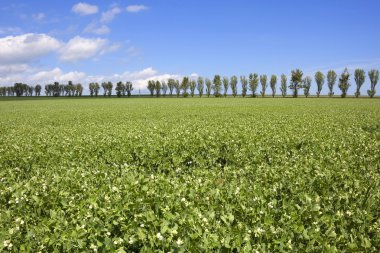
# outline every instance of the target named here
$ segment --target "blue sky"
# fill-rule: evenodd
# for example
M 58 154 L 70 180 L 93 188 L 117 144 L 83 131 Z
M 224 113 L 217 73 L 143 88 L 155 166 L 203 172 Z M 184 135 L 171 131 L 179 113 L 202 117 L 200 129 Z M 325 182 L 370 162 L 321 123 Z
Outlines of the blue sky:
M 44 84 L 54 81 L 66 82 L 70 80 L 86 84 L 92 81 L 133 81 L 135 86 L 143 90 L 148 79 L 180 78 L 185 75 L 212 77 L 215 73 L 223 76 L 240 75 L 247 75 L 252 72 L 270 75 L 289 74 L 292 69 L 300 68 L 308 75 L 313 75 L 316 70 L 326 71 L 333 68 L 340 74 L 346 66 L 352 73 L 355 68 L 380 69 L 380 20 L 378 16 L 380 1 L 376 0 L 328 0 L 289 1 L 271 0 L 261 1 L 257 0 L 213 1 L 196 0 L 188 1 L 173 0 L 149 1 L 54 1 L 20 0 L 8 1 L 0 0 L 0 85 L 12 85 L 16 80 L 30 84 Z M 362 88 L 362 94 L 366 93 L 369 83 L 368 77 L 366 83 Z M 350 93 L 354 93 L 355 85 L 352 76 Z M 322 93 L 327 94 L 326 85 Z

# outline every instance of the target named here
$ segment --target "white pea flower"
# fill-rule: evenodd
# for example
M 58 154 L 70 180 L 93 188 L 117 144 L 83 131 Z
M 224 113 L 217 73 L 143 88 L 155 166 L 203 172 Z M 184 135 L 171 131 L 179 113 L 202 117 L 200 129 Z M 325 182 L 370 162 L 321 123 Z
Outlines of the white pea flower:
M 10 240 L 5 240 L 4 243 L 4 248 L 5 246 L 8 250 L 12 250 L 10 249 L 14 246 L 13 245 Z
M 183 242 L 179 237 L 176 242 L 178 246 L 182 245 L 183 243 Z
M 160 241 L 164 239 L 162 235 L 160 234 L 162 233 L 157 233 L 156 237 L 157 237 L 159 241 L 160 239 Z
M 91 244 L 90 246 L 90 250 L 91 249 L 95 252 L 97 252 L 97 246 L 93 244 Z

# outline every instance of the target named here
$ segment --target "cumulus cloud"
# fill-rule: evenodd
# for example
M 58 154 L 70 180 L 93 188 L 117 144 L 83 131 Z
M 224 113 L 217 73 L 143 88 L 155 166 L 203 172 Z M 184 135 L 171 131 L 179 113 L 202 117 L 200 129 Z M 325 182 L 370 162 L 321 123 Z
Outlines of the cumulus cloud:
M 72 11 L 75 13 L 83 16 L 88 15 L 94 14 L 98 12 L 98 8 L 96 5 L 92 5 L 87 3 L 81 2 L 79 2 L 72 7 Z
M 72 38 L 68 43 L 63 46 L 60 51 L 60 59 L 63 61 L 75 61 L 87 59 L 94 57 L 98 55 L 101 55 L 107 52 L 113 51 L 118 49 L 119 45 L 115 44 L 110 44 L 107 39 L 97 38 L 91 39 L 93 38 L 85 38 L 78 36 Z
M 121 45 L 116 43 L 110 43 L 107 39 L 97 38 L 85 38 L 78 36 L 71 39 L 66 43 L 61 42 L 51 36 L 44 34 L 34 34 L 30 33 L 16 36 L 9 36 L 0 38 L 0 66 L 3 68 L 7 68 L 7 66 L 15 66 L 15 64 L 25 64 L 38 59 L 50 53 L 58 53 L 61 61 L 75 61 L 84 60 L 118 50 Z M 98 30 L 99 34 L 106 31 Z
M 85 33 L 92 33 L 98 35 L 102 35 L 110 33 L 110 31 L 109 27 L 103 24 L 104 25 L 99 25 L 94 22 L 90 23 L 84 30 Z
M 17 34 L 22 33 L 22 29 L 18 27 L 11 27 L 7 26 L 9 27 L 0 27 L 0 35 L 5 34 Z
M 112 21 L 121 11 L 122 10 L 118 7 L 115 7 L 111 8 L 111 9 L 107 11 L 102 13 L 102 16 L 100 21 L 102 22 L 100 23 L 108 23 Z
M 116 74 L 109 76 L 93 76 L 93 81 L 97 81 L 99 82 L 107 80 L 114 82 L 121 81 L 132 81 L 133 85 L 135 89 L 141 89 L 142 91 L 146 91 L 147 87 L 146 88 L 148 80 L 153 80 L 166 81 L 170 78 L 179 79 L 182 77 L 180 75 L 176 74 L 160 73 L 156 70 L 151 67 L 149 67 L 139 71 L 126 71 L 120 74 Z
M 9 65 L 0 65 L 0 75 L 6 75 L 13 74 L 22 73 L 28 70 L 29 66 L 26 64 L 11 64 Z
M 146 6 L 142 5 L 131 5 L 127 6 L 126 10 L 129 12 L 136 12 L 134 13 L 138 12 L 148 9 Z
M 87 75 L 83 72 L 74 71 L 65 73 L 64 74 L 60 68 L 55 68 L 53 69 L 44 71 L 40 71 L 33 74 L 29 76 L 28 81 L 29 79 L 31 83 L 46 83 L 59 82 L 64 83 L 70 81 L 76 82 L 80 82 L 84 79 L 85 79 Z
M 12 85 L 17 82 L 22 82 L 31 85 L 41 84 L 43 85 L 55 82 L 66 83 L 70 81 L 83 84 L 85 89 L 85 95 L 88 91 L 88 84 L 91 82 L 96 82 L 101 83 L 107 81 L 115 83 L 119 81 L 132 81 L 136 95 L 140 89 L 142 93 L 147 93 L 147 84 L 148 80 L 152 80 L 167 81 L 168 78 L 181 79 L 183 76 L 176 74 L 162 73 L 150 67 L 137 71 L 127 71 L 110 75 L 88 75 L 87 73 L 79 71 L 74 71 L 64 72 L 58 67 L 43 70 L 41 69 L 34 69 L 27 66 L 18 66 L 21 72 L 17 71 L 6 75 L 0 75 L 0 86 L 5 85 Z M 0 74 L 2 69 L 0 67 Z
M 51 69 L 36 69 L 25 64 L 19 65 L 12 66 L 12 69 L 9 69 L 10 66 L 5 67 L 0 65 L 0 73 L 6 70 L 5 74 L 0 75 L 0 86 L 11 86 L 17 82 L 21 82 L 26 83 L 30 85 L 41 84 L 46 84 L 55 82 L 66 83 L 70 80 L 74 82 L 81 82 L 86 81 L 87 76 L 86 73 L 78 71 L 63 72 L 60 68 L 56 67 Z
M 24 63 L 35 59 L 45 55 L 51 52 L 55 51 L 60 48 L 61 44 L 58 40 L 52 37 L 45 34 L 37 34 L 29 33 L 16 36 L 8 36 L 0 39 L 0 64 L 7 64 Z

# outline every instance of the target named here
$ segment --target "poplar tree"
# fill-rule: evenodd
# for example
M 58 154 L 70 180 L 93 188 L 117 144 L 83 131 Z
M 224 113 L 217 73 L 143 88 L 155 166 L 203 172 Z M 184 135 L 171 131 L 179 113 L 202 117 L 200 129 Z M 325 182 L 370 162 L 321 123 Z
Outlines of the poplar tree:
M 260 81 L 262 88 L 261 94 L 263 98 L 264 96 L 265 98 L 265 94 L 267 86 L 267 76 L 265 75 L 261 75 L 260 77 Z
M 370 79 L 371 85 L 371 89 L 369 90 L 367 90 L 367 92 L 371 99 L 372 98 L 373 98 L 376 92 L 375 88 L 378 82 L 379 78 L 379 72 L 380 71 L 372 69 L 374 70 L 370 70 L 368 73 Z
M 304 78 L 303 82 L 304 94 L 306 98 L 310 95 L 310 91 L 312 80 L 312 78 L 308 76 Z
M 328 92 L 329 97 L 332 97 L 334 94 L 333 89 L 335 85 L 337 79 L 337 75 L 335 71 L 331 70 L 329 72 L 328 70 L 327 77 L 327 82 L 329 90 L 329 94 Z
M 343 73 L 342 73 L 340 78 L 339 81 L 339 86 L 338 86 L 341 91 L 342 92 L 341 97 L 344 98 L 347 96 L 347 92 L 350 86 L 349 80 L 350 76 L 349 72 L 348 71 L 346 67 Z
M 252 72 L 249 76 L 249 88 L 251 92 L 251 96 L 254 97 L 256 97 L 256 91 L 258 86 L 259 80 L 258 74 L 254 73 L 253 75 Z
M 187 89 L 188 91 L 190 84 L 190 82 L 188 77 L 183 77 L 181 84 L 181 88 L 183 92 L 183 96 L 185 97 L 189 96 L 188 95 Z
M 272 97 L 275 97 L 277 85 L 277 77 L 276 75 L 272 75 L 270 81 L 270 85 L 272 92 Z
M 282 74 L 281 77 L 281 85 L 280 90 L 282 94 L 282 97 L 286 97 L 287 93 L 287 76 L 284 74 Z
M 319 97 L 323 87 L 325 81 L 325 77 L 323 73 L 320 71 L 319 71 L 315 73 L 315 81 L 317 85 L 317 97 Z
M 231 87 L 232 91 L 233 98 L 234 97 L 238 96 L 237 95 L 237 88 L 238 80 L 237 76 L 232 76 L 230 82 Z
M 244 76 L 240 76 L 240 80 L 242 85 L 242 97 L 244 98 L 246 96 L 247 92 L 248 81 L 246 77 Z
M 154 89 L 155 91 L 156 97 L 159 97 L 161 94 L 161 85 L 160 81 L 157 80 L 155 83 Z
M 171 97 L 173 94 L 173 92 L 175 84 L 175 80 L 171 78 L 169 80 L 168 78 L 168 83 L 169 93 Z
M 364 83 L 365 81 L 365 76 L 366 78 L 365 71 L 362 69 L 356 69 L 354 73 L 354 77 L 356 85 L 356 89 L 355 96 L 357 99 L 360 95 L 360 89 Z
M 205 82 L 206 86 L 206 93 L 207 97 L 210 97 L 212 88 L 212 83 L 210 79 L 206 78 Z
M 168 89 L 168 86 L 165 81 L 162 81 L 161 84 L 162 88 L 161 86 L 163 96 L 167 96 L 166 95 Z
M 227 95 L 228 90 L 229 86 L 229 78 L 227 77 L 223 77 L 223 81 L 224 93 L 224 97 L 228 96 Z
M 221 91 L 222 83 L 220 75 L 215 75 L 213 80 L 214 96 L 216 97 L 220 97 L 221 95 Z
M 289 87 L 289 88 L 293 90 L 293 97 L 296 98 L 298 97 L 298 89 L 302 88 L 303 74 L 303 73 L 300 69 L 296 69 L 291 71 L 291 83 Z
M 179 81 L 180 80 L 174 80 L 174 87 L 176 94 L 177 97 L 179 97 L 181 89 L 181 87 Z
M 133 89 L 133 85 L 132 82 L 128 81 L 127 81 L 125 85 L 128 98 L 129 96 L 130 98 Z
M 195 90 L 196 88 L 196 84 L 195 80 L 190 80 L 190 85 L 189 83 L 190 89 L 190 93 L 191 97 L 194 97 Z
M 204 89 L 204 79 L 202 77 L 198 77 L 197 82 L 197 90 L 200 97 L 202 97 Z
M 150 80 L 148 81 L 148 85 L 147 87 L 149 91 L 151 96 L 153 97 L 156 84 L 154 80 Z

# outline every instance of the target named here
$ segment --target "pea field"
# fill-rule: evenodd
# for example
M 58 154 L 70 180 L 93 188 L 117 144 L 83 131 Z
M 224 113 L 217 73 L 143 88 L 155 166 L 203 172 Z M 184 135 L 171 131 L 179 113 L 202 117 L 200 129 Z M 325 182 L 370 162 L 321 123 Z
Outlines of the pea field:
M 298 98 L 156 98 L 60 98 L 5 98 L 0 101 L 0 252 L 281 252 L 380 252 L 380 99 Z

